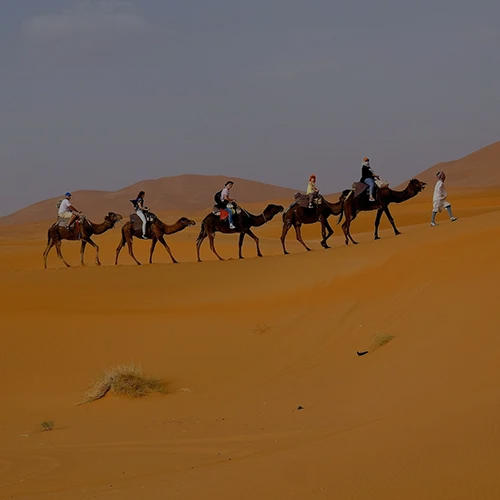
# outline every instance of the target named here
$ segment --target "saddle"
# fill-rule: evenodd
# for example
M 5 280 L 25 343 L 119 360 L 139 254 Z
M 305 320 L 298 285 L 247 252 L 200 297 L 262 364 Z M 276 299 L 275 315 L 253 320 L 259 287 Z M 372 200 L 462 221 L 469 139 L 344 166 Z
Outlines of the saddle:
M 363 193 L 368 190 L 369 186 L 366 183 L 362 182 L 354 182 L 352 185 L 352 189 L 354 193 L 354 197 L 357 197 Z M 385 188 L 389 186 L 389 183 L 385 181 L 379 179 L 375 179 L 375 197 L 377 194 L 379 189 Z
M 135 213 L 130 213 L 130 220 L 132 224 L 133 230 L 135 232 L 142 234 L 142 221 L 139 216 Z M 146 218 L 146 224 L 147 234 L 149 234 L 149 229 L 153 221 L 157 219 L 156 215 L 151 212 L 142 211 Z
M 310 201 L 309 195 L 301 193 L 302 192 L 297 192 L 294 196 L 295 202 L 292 204 L 294 205 L 298 204 L 299 207 L 304 208 L 309 208 L 309 199 Z M 322 196 L 320 195 L 315 195 L 313 198 L 312 202 L 315 207 L 321 205 L 322 201 Z
M 227 211 L 225 210 L 227 209 L 222 209 L 216 205 L 214 205 L 213 208 L 212 213 L 216 216 L 220 217 L 220 220 L 223 221 L 229 218 Z M 234 215 L 238 215 L 241 214 L 241 208 L 238 206 L 234 204 L 228 204 L 227 207 L 231 209 Z
M 55 221 L 54 226 L 56 225 L 60 227 L 68 227 L 69 219 L 65 218 L 58 217 L 56 223 Z M 74 223 L 75 224 L 71 227 L 78 227 L 79 224 L 83 224 L 85 218 L 82 214 L 82 216 L 78 217 Z
M 354 197 L 358 197 L 359 196 L 369 189 L 369 186 L 363 182 L 353 182 L 352 186 L 353 194 L 354 192 Z

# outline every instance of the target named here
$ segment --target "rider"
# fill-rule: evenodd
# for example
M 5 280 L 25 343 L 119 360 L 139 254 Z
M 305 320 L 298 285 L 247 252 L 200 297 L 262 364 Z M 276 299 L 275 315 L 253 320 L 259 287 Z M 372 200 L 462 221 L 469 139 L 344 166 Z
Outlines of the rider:
M 309 179 L 306 193 L 309 197 L 309 208 L 313 208 L 313 201 L 314 197 L 318 196 L 319 192 L 319 189 L 315 186 L 316 180 L 316 175 L 312 174 Z
M 221 192 L 221 208 L 225 210 L 228 214 L 229 224 L 229 229 L 236 229 L 233 223 L 233 214 L 231 208 L 228 208 L 227 205 L 232 202 L 237 201 L 230 197 L 230 191 L 234 185 L 234 181 L 227 181 L 224 187 Z
M 58 217 L 62 219 L 69 219 L 67 227 L 71 227 L 71 226 L 77 219 L 81 212 L 76 209 L 71 203 L 71 199 L 72 195 L 70 192 L 67 192 L 64 199 L 60 203 L 58 211 Z
M 142 238 L 147 240 L 146 232 L 147 222 L 146 217 L 143 211 L 148 209 L 144 205 L 144 201 L 145 193 L 144 191 L 140 191 L 137 196 L 135 200 L 130 200 L 134 206 L 135 212 L 142 221 Z
M 365 157 L 363 162 L 362 169 L 362 175 L 360 181 L 368 185 L 369 187 L 369 201 L 374 203 L 375 199 L 374 197 L 375 187 L 375 180 L 379 178 L 374 172 L 370 166 L 370 162 L 369 158 Z

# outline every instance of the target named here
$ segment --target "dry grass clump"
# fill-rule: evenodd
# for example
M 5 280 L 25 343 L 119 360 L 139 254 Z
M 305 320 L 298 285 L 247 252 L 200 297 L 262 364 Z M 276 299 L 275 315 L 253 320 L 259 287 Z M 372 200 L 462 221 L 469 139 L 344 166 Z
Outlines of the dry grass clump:
M 395 336 L 394 335 L 382 334 L 378 333 L 375 337 L 371 350 L 374 350 L 381 347 L 385 345 L 395 338 Z
M 265 333 L 271 329 L 271 325 L 265 324 L 257 324 L 253 331 L 255 335 L 261 335 Z
M 41 422 L 41 426 L 44 431 L 49 431 L 53 430 L 54 426 L 54 421 L 50 420 L 49 421 L 45 421 Z
M 88 403 L 99 399 L 103 397 L 110 391 L 117 395 L 133 397 L 141 397 L 151 393 L 164 393 L 166 390 L 164 384 L 158 379 L 144 376 L 141 368 L 133 364 L 127 365 L 118 365 L 100 374 L 90 389 L 84 394 L 84 399 L 80 404 Z

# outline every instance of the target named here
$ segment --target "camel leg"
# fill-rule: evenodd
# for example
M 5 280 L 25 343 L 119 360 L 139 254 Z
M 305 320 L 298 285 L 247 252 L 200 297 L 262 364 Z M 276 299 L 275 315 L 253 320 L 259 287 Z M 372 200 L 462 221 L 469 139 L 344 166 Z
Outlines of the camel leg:
M 288 250 L 287 252 L 285 245 L 286 236 L 291 227 L 291 223 L 288 219 L 283 225 L 282 234 L 280 238 L 281 241 L 284 254 L 286 255 L 288 254 Z
M 153 263 L 152 260 L 153 255 L 157 242 L 157 238 L 153 238 L 151 246 L 150 251 L 149 263 L 151 264 Z
M 205 232 L 205 234 L 202 235 L 204 236 L 199 237 L 196 243 L 197 255 L 197 260 L 198 262 L 202 262 L 200 256 L 200 252 L 201 246 L 205 238 L 207 237 Z
M 95 259 L 96 265 L 100 266 L 101 264 L 100 260 L 99 259 L 99 246 L 89 238 L 86 242 L 87 243 L 91 245 L 96 251 L 96 255 Z M 82 241 L 82 253 L 84 250 L 85 246 L 83 245 L 85 242 L 85 241 Z M 83 253 L 82 254 L 82 264 L 83 262 Z
M 83 240 L 81 242 L 80 254 L 81 264 L 83 266 L 85 266 L 84 261 L 84 253 L 87 241 Z
M 248 234 L 256 243 L 257 255 L 258 257 L 262 257 L 263 256 L 260 250 L 260 242 L 258 237 L 249 229 L 248 229 L 246 234 Z
M 299 223 L 295 225 L 296 237 L 299 242 L 304 246 L 307 251 L 311 251 L 311 250 L 305 243 L 302 238 L 301 231 L 301 223 Z
M 127 242 L 129 254 L 135 262 L 139 265 L 141 265 L 141 263 L 136 259 L 134 254 L 133 252 L 132 237 L 129 241 L 128 239 Z
M 175 264 L 179 262 L 174 258 L 170 249 L 168 245 L 165 240 L 163 235 L 162 234 L 159 238 L 159 242 L 163 245 L 169 254 L 173 263 Z
M 43 254 L 44 262 L 44 268 L 47 269 L 47 261 L 48 255 L 50 251 L 55 244 L 54 240 L 51 239 L 48 244 Z
M 329 223 L 327 219 L 323 219 L 325 220 L 322 220 L 322 235 L 323 239 L 321 243 L 322 246 L 326 249 L 330 248 L 328 244 L 327 245 L 327 241 L 334 233 L 334 232 Z M 328 232 L 328 234 L 325 233 Z
M 126 240 L 123 234 L 120 242 L 116 250 L 115 265 L 119 264 L 118 263 L 118 261 L 119 255 L 122 249 L 125 245 L 126 244 Z
M 394 217 L 393 219 L 392 215 L 389 210 L 389 209 L 387 205 L 384 209 L 384 212 L 386 215 L 393 228 L 395 235 L 400 235 L 401 233 L 397 228 L 395 224 Z
M 239 236 L 239 241 L 238 245 L 239 253 L 239 259 L 243 259 L 242 252 L 243 241 L 245 236 L 245 233 L 243 232 L 241 232 Z
M 61 241 L 56 241 L 55 243 L 57 255 L 63 262 L 66 266 L 67 267 L 71 267 L 64 259 L 64 258 L 61 251 Z
M 380 223 L 381 217 L 384 211 L 383 209 L 378 209 L 377 212 L 375 222 L 375 230 L 374 239 L 376 240 L 380 239 L 379 235 L 378 234 L 378 230 Z
M 214 234 L 210 233 L 208 235 L 211 251 L 217 256 L 220 261 L 224 260 L 217 252 L 215 248 L 214 242 L 215 236 L 214 238 Z
M 349 242 L 349 240 L 355 245 L 359 243 L 353 239 L 351 234 L 350 231 L 350 226 L 352 221 L 350 218 L 346 218 L 346 219 L 342 225 L 342 229 L 344 233 L 346 246 Z

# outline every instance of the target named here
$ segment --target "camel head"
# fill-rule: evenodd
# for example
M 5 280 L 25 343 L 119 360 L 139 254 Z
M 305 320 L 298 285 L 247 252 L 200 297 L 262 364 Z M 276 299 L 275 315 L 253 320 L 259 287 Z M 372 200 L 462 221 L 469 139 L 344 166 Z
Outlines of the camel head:
M 111 223 L 112 225 L 112 227 L 114 227 L 116 223 L 122 220 L 122 215 L 114 213 L 115 212 L 108 212 L 108 213 L 105 217 L 105 221 Z
M 176 222 L 184 227 L 192 226 L 196 225 L 196 222 L 185 217 L 182 217 Z
M 284 211 L 284 207 L 280 205 L 270 204 L 265 208 L 264 213 L 264 217 L 265 215 L 266 219 L 270 219 L 272 218 L 279 213 L 283 212 Z
M 424 182 L 420 181 L 417 179 L 411 179 L 408 186 L 409 187 L 413 190 L 417 192 L 417 193 L 420 192 L 425 188 L 427 184 Z

